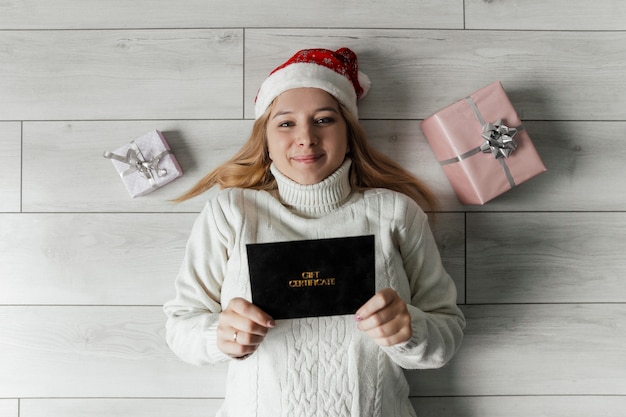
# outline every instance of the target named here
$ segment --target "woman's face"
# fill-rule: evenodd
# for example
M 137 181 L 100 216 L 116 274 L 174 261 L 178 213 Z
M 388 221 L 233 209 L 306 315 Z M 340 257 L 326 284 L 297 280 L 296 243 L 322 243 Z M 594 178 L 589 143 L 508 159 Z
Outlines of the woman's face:
M 340 112 L 338 103 L 331 95 L 322 90 L 314 88 L 298 88 L 285 91 L 276 98 L 270 113 L 267 126 L 267 144 L 270 158 L 281 173 L 296 182 L 305 185 L 315 184 L 323 180 L 341 166 L 349 149 L 347 135 L 347 124 Z

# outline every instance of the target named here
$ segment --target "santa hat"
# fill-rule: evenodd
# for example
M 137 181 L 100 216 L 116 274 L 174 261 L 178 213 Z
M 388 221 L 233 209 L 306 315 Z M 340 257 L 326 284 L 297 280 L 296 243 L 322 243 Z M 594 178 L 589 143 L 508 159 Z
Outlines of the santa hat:
M 255 100 L 255 119 L 260 118 L 275 98 L 285 91 L 297 88 L 309 87 L 322 89 L 332 95 L 350 111 L 358 119 L 357 100 L 363 98 L 369 89 L 371 83 L 368 77 L 358 70 L 357 55 L 351 50 L 345 47 L 334 51 L 323 49 L 307 49 L 299 51 L 283 64 L 272 71 L 260 87 Z

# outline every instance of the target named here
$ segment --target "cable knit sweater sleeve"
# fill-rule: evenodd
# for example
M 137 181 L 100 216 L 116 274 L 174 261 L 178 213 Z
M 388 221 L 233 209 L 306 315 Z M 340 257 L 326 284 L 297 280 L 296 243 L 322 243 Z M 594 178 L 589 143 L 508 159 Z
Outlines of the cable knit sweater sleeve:
M 393 346 L 384 349 L 397 364 L 406 369 L 425 369 L 438 368 L 446 364 L 456 353 L 462 341 L 465 318 L 456 303 L 457 294 L 455 284 L 443 267 L 438 249 L 428 223 L 428 217 L 410 200 L 403 208 L 405 216 L 398 216 L 405 221 L 398 226 L 398 242 L 405 270 L 409 279 L 411 298 L 408 308 L 412 318 L 412 337 L 407 343 Z
M 229 235 L 217 226 L 228 224 L 223 219 L 223 214 L 214 201 L 208 203 L 196 220 L 189 238 L 184 259 L 175 283 L 176 297 L 164 305 L 164 311 L 167 317 L 166 328 L 166 338 L 169 346 L 182 360 L 196 365 L 211 364 L 225 361 L 230 358 L 216 348 L 216 332 L 219 315 L 222 309 L 220 302 L 221 292 L 228 257 Z

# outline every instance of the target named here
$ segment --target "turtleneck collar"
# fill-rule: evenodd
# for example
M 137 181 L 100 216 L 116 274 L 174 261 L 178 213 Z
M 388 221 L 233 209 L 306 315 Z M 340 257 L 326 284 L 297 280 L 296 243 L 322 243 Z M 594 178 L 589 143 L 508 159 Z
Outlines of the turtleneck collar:
M 310 185 L 303 185 L 293 181 L 280 172 L 272 163 L 270 169 L 276 180 L 277 184 L 280 201 L 293 212 L 311 217 L 320 217 L 335 210 L 345 203 L 351 191 L 349 180 L 349 175 L 351 163 L 350 159 L 346 158 L 342 165 L 333 173 L 321 182 Z

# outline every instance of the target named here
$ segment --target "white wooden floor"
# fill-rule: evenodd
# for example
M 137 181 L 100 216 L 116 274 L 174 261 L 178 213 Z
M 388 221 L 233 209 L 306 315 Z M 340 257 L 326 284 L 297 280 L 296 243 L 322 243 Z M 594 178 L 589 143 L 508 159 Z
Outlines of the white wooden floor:
M 374 85 L 360 110 L 373 144 L 434 186 L 443 203 L 435 230 L 446 265 L 458 284 L 462 307 L 468 318 L 465 342 L 459 354 L 444 370 L 409 372 L 414 404 L 421 417 L 447 416 L 464 417 L 623 417 L 626 409 L 626 77 L 626 2 L 619 0 L 496 0 L 424 0 L 343 2 L 334 0 L 208 1 L 18 0 L 0 2 L 0 417 L 143 416 L 212 416 L 223 393 L 225 367 L 199 368 L 182 363 L 166 348 L 161 304 L 173 294 L 173 282 L 191 225 L 204 200 L 200 198 L 176 206 L 168 202 L 239 147 L 252 125 L 252 102 L 259 83 L 276 65 L 300 48 L 349 46 L 357 52 Z M 501 80 L 550 171 L 481 207 L 460 206 L 419 128 L 420 119 L 495 80 Z M 154 128 L 164 132 L 186 175 L 148 196 L 130 200 L 110 162 L 100 156 Z

